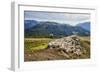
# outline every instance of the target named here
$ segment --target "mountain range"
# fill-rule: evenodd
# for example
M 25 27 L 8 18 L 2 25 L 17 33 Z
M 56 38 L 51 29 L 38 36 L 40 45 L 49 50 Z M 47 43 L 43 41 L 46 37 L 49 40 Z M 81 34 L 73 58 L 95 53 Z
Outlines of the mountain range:
M 90 22 L 86 22 L 77 24 L 76 26 L 72 26 L 69 24 L 63 24 L 55 22 L 47 21 L 43 21 L 29 20 L 24 20 L 24 26 L 25 30 L 24 28 L 25 36 L 26 37 L 40 37 L 38 38 L 45 37 L 55 37 L 56 38 L 63 37 L 75 34 L 82 36 L 86 36 L 90 35 Z
M 85 22 L 77 24 L 77 26 L 81 27 L 86 30 L 89 31 L 90 31 L 90 22 Z
M 24 20 L 24 28 L 27 29 L 28 29 L 36 25 L 38 22 L 34 20 Z

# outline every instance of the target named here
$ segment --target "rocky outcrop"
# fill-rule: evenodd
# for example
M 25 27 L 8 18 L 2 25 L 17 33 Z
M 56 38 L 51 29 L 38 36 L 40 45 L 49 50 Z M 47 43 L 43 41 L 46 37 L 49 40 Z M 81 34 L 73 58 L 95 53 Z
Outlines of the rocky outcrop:
M 84 48 L 82 48 L 80 40 L 78 36 L 77 35 L 73 35 L 71 36 L 70 36 L 59 39 L 54 40 L 49 43 L 49 49 L 54 49 L 64 51 L 65 53 L 69 53 L 70 52 L 77 55 L 81 55 L 82 53 L 82 51 L 80 51 Z

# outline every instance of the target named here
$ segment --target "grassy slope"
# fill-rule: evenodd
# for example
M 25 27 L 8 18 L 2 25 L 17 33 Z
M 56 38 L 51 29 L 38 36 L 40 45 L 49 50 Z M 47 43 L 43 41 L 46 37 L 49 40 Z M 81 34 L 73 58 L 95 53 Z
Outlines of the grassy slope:
M 87 58 L 85 57 L 90 58 L 90 37 L 89 36 L 87 37 L 80 37 L 81 41 L 81 46 L 84 47 L 83 54 L 84 52 L 83 57 L 83 58 Z M 85 50 L 86 50 L 86 51 L 85 52 Z
M 47 48 L 48 44 L 51 40 L 52 40 L 54 39 L 44 38 L 34 38 L 36 39 L 30 38 L 25 38 L 25 43 L 24 41 L 25 47 L 24 45 L 25 49 L 25 53 L 24 58 L 25 56 L 25 61 L 32 61 L 47 60 L 54 60 L 63 59 L 67 59 L 69 58 L 65 57 L 68 55 L 65 56 L 62 52 L 54 50 L 46 49 L 44 48 Z M 90 38 L 88 37 L 80 37 L 81 41 L 81 44 L 83 48 L 84 46 L 83 55 L 78 57 L 73 54 L 73 55 L 71 53 L 69 54 L 72 55 L 70 58 L 69 59 L 78 59 L 78 58 L 82 59 L 86 58 L 90 58 Z
M 25 38 L 24 43 L 25 45 L 24 46 L 25 50 L 33 51 L 38 50 L 44 49 L 48 46 L 48 42 L 49 43 L 51 39 L 47 38 Z

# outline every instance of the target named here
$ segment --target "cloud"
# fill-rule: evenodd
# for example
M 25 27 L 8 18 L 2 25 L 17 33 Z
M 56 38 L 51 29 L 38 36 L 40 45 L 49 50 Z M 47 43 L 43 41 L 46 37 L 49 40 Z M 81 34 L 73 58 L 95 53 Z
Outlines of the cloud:
M 55 12 L 46 12 L 40 11 L 42 12 L 38 11 L 24 11 L 24 19 L 27 20 L 32 20 L 45 21 L 53 21 L 61 23 L 66 23 L 71 25 L 75 25 L 80 22 L 89 21 L 90 21 L 90 14 L 86 14 L 74 13 L 69 13 L 65 12 L 67 13 Z

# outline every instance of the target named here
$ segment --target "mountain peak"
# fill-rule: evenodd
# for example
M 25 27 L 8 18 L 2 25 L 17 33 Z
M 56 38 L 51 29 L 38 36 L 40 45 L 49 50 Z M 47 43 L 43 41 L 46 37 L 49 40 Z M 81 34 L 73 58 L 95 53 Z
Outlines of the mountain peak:
M 33 23 L 32 21 L 31 25 L 33 26 L 30 26 L 31 28 L 25 30 L 25 33 L 26 37 L 31 37 L 29 36 L 34 37 L 51 37 L 50 34 L 54 34 L 53 35 L 52 37 L 59 38 L 59 37 L 63 37 L 75 34 L 80 35 L 90 35 L 90 32 L 79 26 L 72 26 L 68 24 L 62 24 L 54 22 L 46 22 L 48 21 L 44 22 L 37 22 L 39 21 Z
M 81 27 L 86 30 L 89 31 L 90 31 L 90 24 L 92 23 L 88 22 L 85 22 L 77 24 L 77 26 Z

